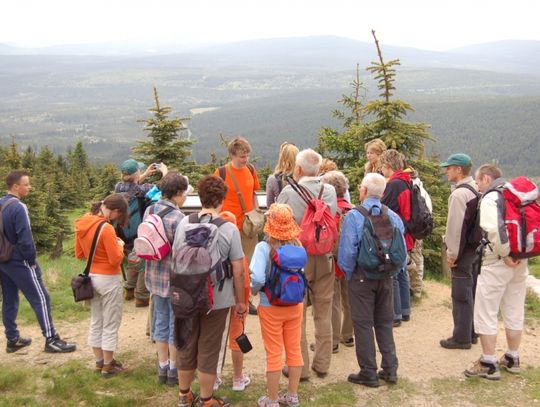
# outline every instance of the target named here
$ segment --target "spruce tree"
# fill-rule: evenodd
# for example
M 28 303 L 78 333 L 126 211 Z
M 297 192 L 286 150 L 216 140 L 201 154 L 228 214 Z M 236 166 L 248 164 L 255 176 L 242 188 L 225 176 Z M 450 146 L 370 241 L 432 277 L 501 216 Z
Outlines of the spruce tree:
M 144 130 L 148 133 L 149 140 L 137 141 L 137 145 L 132 151 L 137 155 L 135 158 L 147 164 L 164 162 L 171 169 L 175 169 L 187 174 L 192 173 L 196 165 L 193 160 L 190 160 L 191 154 L 190 147 L 195 143 L 185 135 L 187 128 L 184 123 L 190 118 L 168 118 L 172 111 L 171 107 L 161 105 L 157 89 L 154 86 L 154 96 L 155 106 L 148 110 L 154 115 L 151 118 L 139 121 L 145 124 Z
M 373 118 L 365 126 L 364 138 L 365 142 L 378 138 L 382 139 L 388 148 L 393 148 L 399 150 L 409 159 L 416 159 L 420 151 L 423 151 L 423 145 L 426 140 L 433 140 L 428 131 L 429 125 L 425 123 L 412 123 L 404 120 L 408 112 L 413 112 L 414 108 L 408 103 L 399 99 L 392 98 L 395 90 L 395 79 L 396 73 L 395 66 L 401 65 L 399 59 L 395 59 L 385 62 L 374 30 L 371 31 L 374 38 L 378 56 L 378 61 L 373 61 L 367 70 L 373 74 L 380 92 L 380 99 L 372 100 L 367 103 L 364 109 L 365 114 Z

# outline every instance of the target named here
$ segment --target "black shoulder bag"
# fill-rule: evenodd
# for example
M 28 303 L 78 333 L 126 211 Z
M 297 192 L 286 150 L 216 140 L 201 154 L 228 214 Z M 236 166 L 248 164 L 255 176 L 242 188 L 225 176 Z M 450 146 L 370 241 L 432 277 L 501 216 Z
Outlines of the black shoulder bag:
M 72 278 L 71 285 L 75 302 L 79 302 L 84 300 L 88 300 L 93 298 L 93 288 L 90 275 L 89 274 L 91 265 L 101 230 L 106 222 L 106 220 L 99 224 L 97 228 L 93 239 L 91 248 L 87 263 L 84 272 Z

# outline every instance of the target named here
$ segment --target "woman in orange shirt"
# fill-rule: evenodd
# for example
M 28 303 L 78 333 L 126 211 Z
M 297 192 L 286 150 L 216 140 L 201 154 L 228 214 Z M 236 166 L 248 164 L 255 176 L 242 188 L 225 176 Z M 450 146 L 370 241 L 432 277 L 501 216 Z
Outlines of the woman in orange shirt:
M 94 295 L 91 301 L 91 320 L 88 341 L 93 350 L 96 361 L 96 372 L 100 372 L 103 377 L 108 378 L 126 370 L 121 363 L 115 360 L 113 355 L 118 343 L 118 332 L 122 316 L 122 290 L 121 263 L 123 259 L 123 252 L 124 242 L 118 238 L 113 227 L 109 222 L 115 220 L 121 225 L 126 225 L 128 218 L 128 204 L 124 197 L 117 193 L 108 196 L 105 200 L 93 204 L 90 212 L 84 215 L 75 221 L 75 254 L 78 259 L 87 259 L 90 253 L 93 239 L 100 225 L 104 223 L 100 231 L 90 270 Z

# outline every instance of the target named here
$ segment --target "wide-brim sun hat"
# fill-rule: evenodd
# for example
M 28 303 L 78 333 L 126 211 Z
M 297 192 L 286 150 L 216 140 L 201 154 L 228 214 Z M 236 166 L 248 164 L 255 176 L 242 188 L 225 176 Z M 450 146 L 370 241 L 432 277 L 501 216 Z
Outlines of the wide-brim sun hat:
M 266 213 L 266 222 L 264 228 L 264 232 L 269 236 L 277 240 L 284 241 L 288 241 L 297 238 L 302 230 L 295 221 L 292 210 L 289 205 L 283 204 L 279 204 L 273 203 Z

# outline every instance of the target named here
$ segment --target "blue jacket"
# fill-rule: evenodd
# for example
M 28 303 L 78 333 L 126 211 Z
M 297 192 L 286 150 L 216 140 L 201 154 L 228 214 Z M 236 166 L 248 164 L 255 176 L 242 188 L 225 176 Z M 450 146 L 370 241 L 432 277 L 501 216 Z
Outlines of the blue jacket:
M 342 225 L 341 234 L 339 245 L 338 264 L 342 271 L 346 274 L 346 277 L 349 281 L 357 268 L 357 256 L 362 240 L 364 221 L 364 216 L 357 210 L 353 209 L 348 212 Z M 400 217 L 389 208 L 388 213 L 391 223 L 399 229 L 403 234 L 405 230 L 403 223 Z M 373 198 L 368 198 L 360 205 L 368 210 L 375 206 L 380 209 L 372 211 L 375 214 L 380 213 L 381 204 L 380 200 Z
M 9 205 L 3 212 L 3 217 L 4 233 L 8 241 L 15 246 L 12 256 L 12 260 L 26 261 L 31 266 L 36 264 L 36 250 L 32 234 L 28 212 L 26 205 L 13 195 L 8 194 L 0 199 L 1 206 L 9 199 L 14 199 L 17 201 Z

